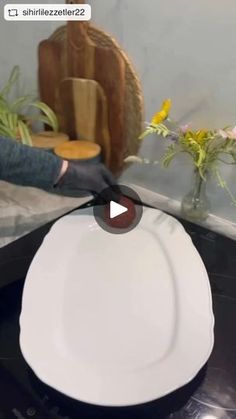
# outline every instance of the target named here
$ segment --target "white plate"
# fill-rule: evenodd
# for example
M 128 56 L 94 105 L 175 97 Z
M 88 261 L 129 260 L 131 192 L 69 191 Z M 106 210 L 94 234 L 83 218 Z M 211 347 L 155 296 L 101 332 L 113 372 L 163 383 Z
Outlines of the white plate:
M 210 286 L 205 268 L 191 240 L 179 222 L 157 210 L 145 209 L 141 222 L 133 231 L 122 235 L 112 235 L 102 230 L 95 221 L 91 209 L 76 211 L 56 222 L 44 240 L 32 263 L 27 276 L 23 296 L 22 312 L 20 319 L 20 344 L 24 357 L 39 378 L 48 385 L 75 399 L 100 405 L 121 406 L 143 403 L 162 397 L 190 381 L 206 362 L 212 350 L 214 321 Z

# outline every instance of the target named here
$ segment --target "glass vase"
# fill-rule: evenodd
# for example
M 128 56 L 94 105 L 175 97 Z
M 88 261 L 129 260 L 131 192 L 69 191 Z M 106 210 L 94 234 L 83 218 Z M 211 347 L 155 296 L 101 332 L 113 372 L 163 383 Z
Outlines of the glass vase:
M 190 192 L 183 197 L 181 208 L 182 217 L 191 221 L 204 221 L 208 217 L 210 210 L 210 202 L 206 193 L 207 181 L 209 178 L 209 173 L 206 171 L 204 175 L 205 179 L 200 176 L 199 172 L 196 168 L 193 173 L 192 186 Z

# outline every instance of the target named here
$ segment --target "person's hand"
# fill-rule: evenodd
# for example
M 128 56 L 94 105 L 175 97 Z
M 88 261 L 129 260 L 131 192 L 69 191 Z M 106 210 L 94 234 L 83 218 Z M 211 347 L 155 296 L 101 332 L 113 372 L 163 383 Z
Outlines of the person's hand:
M 103 190 L 109 187 L 116 185 L 116 180 L 110 172 L 103 164 L 92 164 L 80 163 L 64 162 L 62 166 L 61 172 L 59 178 L 55 187 L 55 191 L 67 196 L 84 196 L 92 193 L 95 197 L 99 195 Z

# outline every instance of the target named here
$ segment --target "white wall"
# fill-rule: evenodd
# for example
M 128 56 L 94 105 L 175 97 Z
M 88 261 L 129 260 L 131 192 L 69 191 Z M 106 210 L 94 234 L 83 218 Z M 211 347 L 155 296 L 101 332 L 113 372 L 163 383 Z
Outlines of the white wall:
M 20 65 L 21 73 L 21 87 L 24 92 L 35 93 L 37 90 L 37 47 L 40 41 L 49 37 L 58 24 L 53 22 L 6 22 L 3 17 L 3 5 L 10 3 L 19 4 L 28 2 L 23 0 L 3 1 L 1 0 L 0 11 L 0 86 L 6 81 L 13 66 L 16 65 Z M 46 4 L 51 3 L 49 0 L 45 1 L 30 1 L 29 4 L 37 3 Z M 65 3 L 61 0 L 57 1 L 57 3 Z
M 192 121 L 195 127 L 218 127 L 230 124 L 236 124 L 236 59 L 235 50 L 236 28 L 236 4 L 234 0 L 175 0 L 171 1 L 155 0 L 90 0 L 94 22 L 115 36 L 130 56 L 141 78 L 144 93 L 147 119 L 157 110 L 163 98 L 171 97 L 173 101 L 173 109 L 172 116 L 177 120 L 183 122 Z M 49 36 L 57 25 L 49 23 L 8 23 L 0 21 L 0 82 L 4 80 L 14 64 L 20 64 L 28 90 L 36 88 L 37 55 L 36 51 L 39 41 Z M 157 190 L 176 198 L 181 197 L 188 187 L 190 166 L 184 159 L 184 167 L 183 162 L 174 164 L 170 170 L 158 169 L 132 168 L 129 174 L 142 183 L 154 181 Z M 213 185 L 210 189 L 215 213 L 236 219 L 236 209 L 231 207 L 224 193 Z M 141 151 L 143 155 L 159 154 L 160 148 L 156 139 L 147 139 Z M 236 168 L 227 168 L 223 170 L 230 185 L 236 196 Z M 14 0 L 14 4 L 22 1 Z
M 173 108 L 172 117 L 181 123 L 191 121 L 195 127 L 220 127 L 229 124 L 236 124 L 236 56 L 234 52 L 236 35 L 236 3 L 232 0 L 175 0 L 171 1 L 157 0 L 90 0 L 93 10 L 93 20 L 104 29 L 115 35 L 131 58 L 141 78 L 144 93 L 147 121 L 158 108 L 164 98 L 171 97 L 173 101 Z M 171 197 L 179 199 L 188 191 L 192 167 L 190 161 L 183 156 L 167 170 L 160 167 L 142 167 L 134 165 L 124 177 L 144 186 L 151 186 L 155 190 Z M 232 206 L 227 194 L 212 182 L 208 188 L 212 203 L 212 212 L 236 221 L 236 208 Z M 156 137 L 145 139 L 140 155 L 149 157 L 159 156 L 163 149 Z M 222 167 L 222 172 L 232 191 L 236 196 L 236 167 Z
M 176 0 L 172 1 L 156 0 L 148 0 L 144 2 L 139 0 L 91 0 L 94 21 L 115 35 L 121 42 L 126 51 L 130 54 L 142 79 L 146 102 L 147 113 L 149 117 L 158 106 L 163 97 L 172 97 L 174 104 L 173 116 L 178 119 L 193 120 L 196 124 L 218 126 L 227 123 L 236 123 L 236 92 L 234 88 L 236 81 L 236 61 L 235 50 L 236 28 L 236 3 L 231 0 Z

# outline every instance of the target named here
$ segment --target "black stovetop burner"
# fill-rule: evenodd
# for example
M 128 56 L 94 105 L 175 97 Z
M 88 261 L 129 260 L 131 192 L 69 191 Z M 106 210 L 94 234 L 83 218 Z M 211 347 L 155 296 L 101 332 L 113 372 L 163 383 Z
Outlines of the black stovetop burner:
M 206 266 L 210 279 L 213 296 L 213 305 L 215 317 L 215 346 L 208 363 L 189 384 L 168 396 L 148 404 L 125 408 L 106 408 L 89 405 L 72 400 L 43 384 L 28 367 L 21 354 L 18 341 L 19 335 L 19 316 L 21 308 L 21 298 L 24 280 L 18 281 L 0 290 L 0 419 L 8 419 L 15 418 L 24 419 L 28 418 L 41 419 L 51 418 L 60 419 L 172 419 L 236 419 L 236 334 L 235 330 L 236 308 L 236 266 L 234 262 L 236 251 L 236 242 L 189 223 L 181 221 L 192 238 Z

